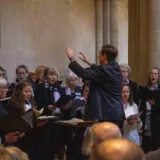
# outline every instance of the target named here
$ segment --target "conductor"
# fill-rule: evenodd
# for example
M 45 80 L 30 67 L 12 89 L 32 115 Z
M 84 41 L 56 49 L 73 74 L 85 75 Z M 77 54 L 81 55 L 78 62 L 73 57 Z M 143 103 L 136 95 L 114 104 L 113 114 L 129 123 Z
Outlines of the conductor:
M 86 107 L 85 111 L 84 120 L 93 120 L 108 121 L 119 124 L 119 122 L 123 121 L 124 117 L 124 113 L 121 100 L 122 78 L 120 68 L 118 64 L 115 60 L 118 54 L 118 52 L 116 48 L 112 45 L 108 44 L 109 45 L 105 45 L 100 49 L 98 59 L 99 57 L 99 65 L 98 66 L 89 61 L 87 57 L 84 53 L 80 52 L 81 57 L 80 58 L 83 62 L 87 63 L 90 67 L 85 69 L 77 62 L 74 56 L 74 52 L 72 49 L 68 48 L 65 50 L 70 61 L 69 68 L 78 76 L 85 80 L 89 80 L 91 81 L 90 85 L 88 98 Z

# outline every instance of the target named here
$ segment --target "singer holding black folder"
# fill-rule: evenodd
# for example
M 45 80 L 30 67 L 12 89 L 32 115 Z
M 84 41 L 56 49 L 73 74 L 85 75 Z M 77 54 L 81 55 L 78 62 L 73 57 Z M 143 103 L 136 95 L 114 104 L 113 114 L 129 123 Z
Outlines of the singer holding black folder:
M 116 48 L 112 45 L 103 45 L 99 52 L 99 57 L 98 55 L 100 65 L 96 65 L 89 61 L 85 54 L 81 52 L 80 53 L 82 56 L 81 60 L 88 64 L 91 68 L 84 69 L 75 59 L 74 51 L 72 49 L 68 48 L 66 49 L 67 55 L 70 61 L 69 68 L 78 76 L 85 80 L 89 80 L 91 81 L 90 85 L 89 92 L 84 118 L 86 120 L 93 120 L 97 119 L 101 121 L 109 121 L 113 122 L 117 124 L 122 128 L 122 123 L 124 119 L 124 113 L 122 105 L 121 97 L 122 77 L 118 63 L 115 60 L 118 54 L 118 52 Z
M 1 77 L 0 78 L 0 118 L 4 117 L 4 116 L 8 115 L 8 112 L 6 108 L 6 105 L 8 101 L 8 99 L 6 99 L 6 94 L 7 96 L 8 89 L 7 84 L 8 86 L 6 79 L 5 79 Z M 2 144 L 5 145 L 12 144 L 17 141 L 18 138 L 22 138 L 24 136 L 23 132 L 21 135 L 19 131 L 7 133 L 5 133 L 1 131 L 0 132 L 0 136 Z
M 38 109 L 44 108 L 45 112 L 45 114 L 47 114 L 51 115 L 54 111 L 56 108 L 56 106 L 54 105 L 59 98 L 65 94 L 64 89 L 57 83 L 59 75 L 59 73 L 55 67 L 46 67 L 46 68 L 44 72 L 44 78 L 45 82 L 42 83 L 36 88 L 35 95 L 34 97 L 37 105 Z
M 24 151 L 29 155 L 30 160 L 34 160 L 36 159 L 43 160 L 45 156 L 47 160 L 49 160 L 53 158 L 49 158 L 49 149 L 47 141 L 49 137 L 45 134 L 49 128 L 45 125 L 46 123 L 46 121 L 40 121 L 36 120 L 35 125 L 32 130 L 27 131 L 22 139 L 19 139 L 14 145 L 18 147 Z M 11 114 L 15 113 L 21 115 L 22 115 L 27 112 L 33 108 L 35 108 L 35 104 L 32 99 L 32 86 L 30 82 L 26 81 L 22 81 L 17 84 L 15 89 L 10 100 L 9 101 L 7 107 L 8 112 Z
M 151 150 L 155 150 L 159 148 L 160 146 L 160 97 L 159 99 L 157 93 L 152 95 L 152 92 L 160 90 L 159 78 L 159 74 L 160 74 L 159 68 L 154 67 L 150 69 L 148 77 L 148 83 L 146 87 L 146 89 L 148 89 L 151 91 L 153 91 L 148 94 L 148 98 L 146 97 L 147 95 L 147 91 L 145 96 L 142 95 L 145 95 L 145 93 L 141 93 L 141 90 L 143 91 L 143 87 L 142 89 L 140 89 L 140 98 L 142 98 L 142 102 L 140 107 L 140 111 L 143 111 L 143 113 L 141 117 L 143 122 L 143 126 L 142 143 L 142 147 L 145 152 L 147 152 Z

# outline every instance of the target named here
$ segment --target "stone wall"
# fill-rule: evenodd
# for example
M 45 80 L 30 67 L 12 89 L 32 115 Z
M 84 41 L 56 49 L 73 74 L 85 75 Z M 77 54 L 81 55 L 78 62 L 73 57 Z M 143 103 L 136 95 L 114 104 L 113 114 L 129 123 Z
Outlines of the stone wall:
M 78 58 L 78 51 L 82 51 L 86 52 L 91 60 L 95 62 L 96 39 L 95 36 L 95 0 L 28 0 L 1 0 L 1 32 L 0 65 L 7 69 L 9 81 L 14 81 L 15 77 L 15 69 L 19 64 L 23 64 L 27 65 L 30 71 L 35 71 L 36 66 L 40 65 L 55 66 L 62 71 L 66 70 L 69 62 L 66 56 L 64 51 L 65 47 L 72 47 L 76 50 L 76 55 Z

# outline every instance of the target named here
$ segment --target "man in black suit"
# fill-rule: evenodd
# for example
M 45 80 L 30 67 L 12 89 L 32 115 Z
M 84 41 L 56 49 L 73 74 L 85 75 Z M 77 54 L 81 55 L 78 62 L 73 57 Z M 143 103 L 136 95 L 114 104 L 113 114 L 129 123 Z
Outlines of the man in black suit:
M 100 65 L 98 66 L 90 62 L 84 53 L 80 52 L 82 56 L 81 60 L 82 60 L 90 66 L 90 68 L 85 69 L 81 66 L 77 62 L 74 57 L 74 52 L 72 49 L 68 48 L 66 49 L 67 55 L 71 62 L 70 61 L 69 67 L 75 74 L 85 80 L 89 80 L 91 81 L 90 86 L 90 91 L 88 96 L 87 105 L 85 111 L 84 119 L 87 120 L 93 120 L 97 119 L 101 121 L 108 121 L 113 122 L 119 124 L 123 121 L 124 115 L 124 113 L 121 101 L 122 76 L 121 75 L 120 68 L 118 64 L 115 60 L 118 54 L 118 52 L 116 48 L 112 45 L 103 45 L 99 52 L 99 61 Z

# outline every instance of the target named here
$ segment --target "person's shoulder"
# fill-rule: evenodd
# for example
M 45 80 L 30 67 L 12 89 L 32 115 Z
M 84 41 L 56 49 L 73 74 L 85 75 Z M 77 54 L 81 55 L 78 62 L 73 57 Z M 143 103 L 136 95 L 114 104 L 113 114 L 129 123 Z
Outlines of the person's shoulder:
M 132 105 L 131 105 L 134 109 L 136 112 L 138 109 L 138 107 L 136 103 L 134 101 Z
M 131 80 L 129 80 L 129 85 L 133 85 L 136 86 L 139 85 L 135 82 Z
M 9 101 L 7 105 L 7 108 L 17 107 L 17 104 L 15 102 L 11 101 Z
M 134 101 L 133 106 L 138 107 L 136 103 Z
M 103 67 L 106 68 L 113 68 L 111 69 L 115 68 L 118 68 L 120 71 L 120 67 L 119 64 L 115 61 L 111 61 L 109 62 L 106 64 L 101 66 Z
M 45 89 L 45 84 L 43 83 L 39 84 L 37 84 L 36 87 L 36 89 L 41 89 L 39 90 L 44 89 Z
M 18 106 L 15 102 L 11 101 L 10 100 L 6 107 L 9 113 L 16 112 L 18 111 Z

